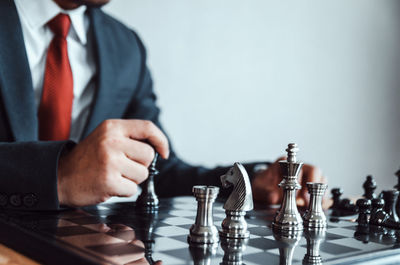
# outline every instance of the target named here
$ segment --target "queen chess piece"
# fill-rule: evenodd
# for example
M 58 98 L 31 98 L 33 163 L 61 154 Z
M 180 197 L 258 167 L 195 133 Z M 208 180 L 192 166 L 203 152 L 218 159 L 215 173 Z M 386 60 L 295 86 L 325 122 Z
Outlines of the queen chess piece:
M 287 153 L 287 160 L 279 161 L 280 168 L 283 174 L 283 179 L 279 185 L 283 190 L 283 198 L 281 206 L 274 219 L 272 224 L 273 228 L 277 230 L 292 231 L 301 231 L 303 228 L 303 221 L 298 210 L 296 203 L 296 190 L 300 189 L 301 187 L 298 182 L 297 178 L 300 171 L 302 167 L 303 163 L 297 161 L 296 154 L 299 150 L 296 143 L 290 143 L 286 149 Z
M 214 224 L 213 217 L 213 204 L 219 192 L 219 188 L 214 186 L 206 186 L 198 185 L 193 187 L 192 191 L 197 201 L 197 211 L 195 223 L 190 227 L 190 233 L 188 237 L 188 243 L 199 246 L 217 245 L 219 241 L 218 230 Z
M 148 170 L 149 170 L 149 175 L 148 177 L 142 186 L 142 191 L 137 200 L 136 201 L 136 206 L 140 208 L 143 208 L 151 212 L 155 211 L 157 210 L 159 205 L 159 201 L 158 197 L 155 192 L 154 183 L 154 177 L 159 174 L 159 172 L 156 168 L 156 164 L 158 157 L 158 153 L 155 153 L 155 156 Z
M 227 188 L 233 185 L 233 190 L 225 203 L 223 207 L 226 213 L 226 218 L 222 221 L 220 233 L 220 237 L 237 238 L 248 238 L 250 234 L 247 229 L 247 223 L 244 217 L 247 211 L 253 210 L 253 202 L 252 191 L 249 177 L 244 167 L 239 163 L 235 163 L 234 166 L 229 169 L 227 173 L 221 176 L 222 187 Z
M 322 199 L 325 192 L 327 188 L 327 184 L 321 183 L 315 183 L 310 182 L 306 183 L 310 197 L 310 201 L 308 209 L 303 217 L 304 221 L 304 226 L 310 228 L 323 228 L 327 226 L 327 221 L 322 206 Z
M 320 247 L 321 243 L 325 240 L 326 233 L 326 229 L 324 226 L 323 228 L 307 229 L 304 231 L 304 235 L 307 241 L 307 252 L 304 257 L 303 260 L 303 264 L 323 264 L 321 255 L 320 254 Z

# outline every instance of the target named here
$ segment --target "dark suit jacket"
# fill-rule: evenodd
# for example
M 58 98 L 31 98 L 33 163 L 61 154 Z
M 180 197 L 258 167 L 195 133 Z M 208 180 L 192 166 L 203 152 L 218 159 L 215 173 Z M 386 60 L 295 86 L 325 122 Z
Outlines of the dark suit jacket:
M 51 142 L 38 141 L 38 128 L 37 111 L 35 107 L 31 76 L 20 23 L 13 0 L 0 0 L 0 191 L 0 207 L 39 210 L 58 209 L 59 205 L 57 197 L 57 169 L 58 159 L 62 151 L 75 144 L 69 141 Z M 158 117 L 159 113 L 149 71 L 146 66 L 146 54 L 143 44 L 135 33 L 97 8 L 87 8 L 91 24 L 90 32 L 93 36 L 98 68 L 95 99 L 91 107 L 91 113 L 83 133 L 84 138 L 104 120 L 117 118 L 150 120 L 161 127 Z M 171 149 L 170 159 L 158 163 L 160 174 L 155 180 L 156 193 L 160 196 L 190 195 L 192 186 L 196 184 L 220 185 L 219 176 L 225 172 L 226 168 L 222 167 L 211 170 L 200 167 L 190 166 L 179 159 Z M 250 170 L 253 165 L 246 165 Z

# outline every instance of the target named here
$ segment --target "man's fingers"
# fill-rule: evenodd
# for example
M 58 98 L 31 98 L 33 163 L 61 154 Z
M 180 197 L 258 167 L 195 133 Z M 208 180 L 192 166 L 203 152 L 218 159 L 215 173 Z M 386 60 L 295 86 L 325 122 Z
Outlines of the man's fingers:
M 169 147 L 168 140 L 164 133 L 153 123 L 151 121 L 141 120 L 120 120 L 124 125 L 125 132 L 124 132 L 127 137 L 137 140 L 148 141 L 155 149 L 164 159 L 168 158 L 169 154 Z
M 155 152 L 152 146 L 149 144 L 139 141 L 128 138 L 125 138 L 121 143 L 121 149 L 128 158 L 132 160 L 141 164 L 146 167 L 149 167 L 155 155 Z
M 111 192 L 110 196 L 129 197 L 134 195 L 137 191 L 137 184 L 127 178 L 120 176 L 122 177 L 115 178 L 115 180 L 114 180 L 111 188 L 112 192 Z
M 129 159 L 127 157 L 123 157 L 120 162 L 120 171 L 123 177 L 124 177 L 138 184 L 142 183 L 148 176 L 148 168 L 145 166 Z

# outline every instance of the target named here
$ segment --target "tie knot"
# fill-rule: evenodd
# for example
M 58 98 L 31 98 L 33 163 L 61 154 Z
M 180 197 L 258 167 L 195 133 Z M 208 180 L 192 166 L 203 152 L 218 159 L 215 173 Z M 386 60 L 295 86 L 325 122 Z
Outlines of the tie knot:
M 48 22 L 48 25 L 49 27 L 55 35 L 59 37 L 66 38 L 68 34 L 71 22 L 70 18 L 68 15 L 60 13 L 58 15 Z

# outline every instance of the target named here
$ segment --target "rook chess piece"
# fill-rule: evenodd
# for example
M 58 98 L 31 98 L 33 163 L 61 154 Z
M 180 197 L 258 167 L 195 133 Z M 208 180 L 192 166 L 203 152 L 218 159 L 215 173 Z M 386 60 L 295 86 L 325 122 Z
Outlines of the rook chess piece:
M 399 194 L 399 191 L 392 189 L 393 190 L 388 190 L 382 191 L 384 202 L 385 200 L 384 211 L 391 217 L 389 218 L 396 222 L 399 222 L 399 218 L 396 212 L 395 205 L 396 207 L 396 202 L 398 198 Z
M 158 198 L 155 192 L 154 185 L 154 177 L 159 174 L 158 170 L 156 168 L 156 164 L 158 157 L 158 153 L 155 153 L 155 156 L 148 170 L 149 170 L 149 175 L 142 187 L 143 189 L 136 202 L 136 206 L 140 207 L 144 207 L 150 211 L 154 211 L 158 208 L 159 202 Z
M 370 175 L 368 175 L 365 182 L 363 184 L 364 192 L 363 196 L 368 199 L 371 200 L 375 198 L 376 196 L 374 193 L 374 191 L 377 187 L 376 183 L 372 176 Z
M 362 225 L 366 226 L 367 225 L 369 224 L 369 216 L 371 209 L 371 201 L 368 199 L 362 198 L 357 200 L 356 204 L 359 210 L 359 215 L 357 221 L 359 226 Z
M 298 231 L 303 229 L 303 222 L 298 210 L 296 203 L 296 190 L 301 188 L 298 182 L 297 178 L 303 164 L 302 162 L 297 162 L 296 154 L 299 150 L 296 143 L 291 143 L 286 150 L 288 155 L 287 160 L 279 161 L 280 168 L 283 174 L 283 179 L 279 185 L 283 190 L 283 199 L 279 211 L 275 217 L 272 224 L 274 229 L 290 231 Z
M 309 182 L 305 185 L 307 185 L 308 191 L 310 195 L 310 200 L 309 207 L 303 218 L 304 218 L 304 226 L 310 228 L 321 228 L 326 227 L 327 222 L 326 217 L 323 211 L 322 204 L 322 198 L 327 188 L 327 184 L 319 183 L 315 183 Z
M 307 252 L 304 257 L 303 260 L 303 264 L 323 264 L 322 259 L 320 255 L 320 245 L 322 241 L 324 241 L 326 234 L 326 228 L 320 228 L 316 229 L 308 229 L 304 232 L 307 242 Z
M 253 210 L 253 202 L 251 184 L 247 173 L 244 167 L 239 163 L 235 163 L 233 167 L 229 169 L 227 173 L 221 176 L 222 187 L 226 188 L 233 185 L 234 189 L 228 198 L 223 207 L 226 213 L 226 217 L 223 221 L 221 225 L 220 235 L 224 237 L 233 238 L 249 238 L 249 233 L 247 230 L 247 223 L 244 217 L 247 211 Z
M 192 243 L 198 245 L 216 244 L 219 242 L 218 231 L 214 224 L 213 217 L 213 204 L 219 192 L 219 188 L 214 186 L 199 186 L 193 186 L 192 190 L 197 201 L 198 202 L 196 219 L 195 223 L 191 226 L 190 231 L 188 238 L 189 243 Z

